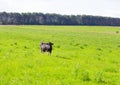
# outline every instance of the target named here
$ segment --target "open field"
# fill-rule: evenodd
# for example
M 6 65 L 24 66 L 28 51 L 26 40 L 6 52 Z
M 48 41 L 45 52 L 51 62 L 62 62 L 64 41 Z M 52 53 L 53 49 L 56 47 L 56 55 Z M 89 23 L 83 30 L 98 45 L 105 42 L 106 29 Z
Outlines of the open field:
M 1 24 L 0 29 L 0 85 L 120 85 L 120 27 L 94 26 L 2 26 Z M 49 42 L 50 41 L 54 43 L 53 48 L 53 52 L 51 56 L 50 56 L 46 54 L 47 53 L 43 54 L 40 52 L 40 45 L 39 47 L 41 41 L 45 42 Z

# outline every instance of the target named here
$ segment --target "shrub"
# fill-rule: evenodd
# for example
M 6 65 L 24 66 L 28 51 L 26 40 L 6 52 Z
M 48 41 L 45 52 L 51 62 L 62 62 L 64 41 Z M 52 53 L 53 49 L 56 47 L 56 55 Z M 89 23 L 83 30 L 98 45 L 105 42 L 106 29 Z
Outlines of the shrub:
M 28 49 L 28 47 L 26 46 L 23 47 L 26 49 Z
M 89 45 L 85 44 L 83 45 L 87 47 Z
M 89 72 L 85 71 L 82 73 L 82 80 L 85 81 L 90 81 Z
M 99 83 L 104 83 L 103 76 L 103 72 L 98 72 L 95 76 L 95 81 Z
M 17 42 L 15 42 L 14 45 L 17 45 Z
M 73 46 L 79 46 L 79 43 L 77 43 Z
M 102 49 L 100 48 L 98 48 L 95 50 L 102 51 Z
M 81 46 L 80 48 L 83 49 L 85 48 Z
M 120 45 L 117 46 L 120 48 Z
M 60 48 L 60 45 L 55 46 L 58 48 Z
M 117 35 L 119 32 L 120 31 L 116 31 Z

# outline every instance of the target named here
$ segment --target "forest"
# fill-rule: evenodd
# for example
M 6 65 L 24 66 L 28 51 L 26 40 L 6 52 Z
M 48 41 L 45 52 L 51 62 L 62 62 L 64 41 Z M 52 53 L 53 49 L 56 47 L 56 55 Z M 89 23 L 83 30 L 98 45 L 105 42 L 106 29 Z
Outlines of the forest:
M 65 15 L 57 14 L 51 13 L 53 14 L 45 13 L 47 14 L 41 13 L 12 13 L 4 12 L 0 12 L 0 25 L 84 25 L 95 26 L 93 25 L 98 26 L 120 26 L 120 18 L 106 17 L 101 16 L 85 15 Z

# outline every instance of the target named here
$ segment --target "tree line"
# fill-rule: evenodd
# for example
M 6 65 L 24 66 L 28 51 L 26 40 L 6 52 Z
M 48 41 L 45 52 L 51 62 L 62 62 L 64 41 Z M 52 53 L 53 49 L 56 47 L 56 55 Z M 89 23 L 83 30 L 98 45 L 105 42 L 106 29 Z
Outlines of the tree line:
M 92 25 L 107 26 L 120 26 L 120 18 L 104 17 L 100 16 L 84 15 L 65 15 L 55 14 L 51 14 L 35 13 L 14 13 L 0 12 L 0 25 Z

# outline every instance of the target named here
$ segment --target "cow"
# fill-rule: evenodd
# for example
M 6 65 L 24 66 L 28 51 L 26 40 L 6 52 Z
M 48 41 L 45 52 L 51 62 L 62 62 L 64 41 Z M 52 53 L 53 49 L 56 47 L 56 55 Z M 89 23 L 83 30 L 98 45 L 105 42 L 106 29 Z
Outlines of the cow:
M 40 45 L 41 51 L 42 53 L 47 52 L 50 54 L 52 53 L 52 47 L 53 43 L 51 42 L 45 43 L 41 42 Z

